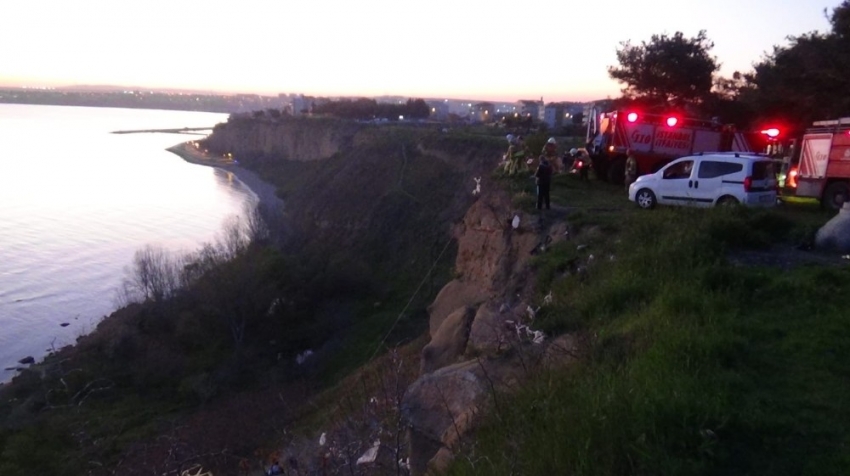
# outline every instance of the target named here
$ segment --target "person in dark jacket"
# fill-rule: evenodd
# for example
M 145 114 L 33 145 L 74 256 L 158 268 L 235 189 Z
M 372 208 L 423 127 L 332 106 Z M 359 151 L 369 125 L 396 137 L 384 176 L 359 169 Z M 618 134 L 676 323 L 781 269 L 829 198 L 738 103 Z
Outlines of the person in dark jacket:
M 551 165 L 546 157 L 542 157 L 540 163 L 537 168 L 534 176 L 536 181 L 537 189 L 537 209 L 542 210 L 544 205 L 548 211 L 550 208 L 550 192 L 552 173 L 553 173 Z

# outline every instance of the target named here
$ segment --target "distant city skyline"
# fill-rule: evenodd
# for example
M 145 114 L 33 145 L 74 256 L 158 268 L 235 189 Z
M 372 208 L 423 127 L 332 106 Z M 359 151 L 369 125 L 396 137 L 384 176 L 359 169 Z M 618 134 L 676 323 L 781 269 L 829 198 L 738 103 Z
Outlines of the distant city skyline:
M 787 44 L 786 37 L 830 28 L 823 9 L 832 10 L 841 0 L 804 0 L 792 2 L 749 0 L 704 2 L 696 0 L 612 0 L 604 4 L 532 0 L 507 8 L 481 1 L 451 2 L 443 0 L 404 3 L 379 0 L 346 1 L 318 0 L 310 2 L 161 0 L 113 2 L 104 0 L 32 0 L 7 6 L 0 22 L 0 87 L 56 87 L 85 85 L 270 95 L 298 93 L 319 96 L 396 96 L 501 101 L 543 98 L 545 102 L 584 101 L 620 96 L 620 86 L 608 77 L 607 67 L 616 64 L 616 50 L 622 41 L 645 42 L 653 35 L 681 31 L 690 38 L 703 28 L 716 47 L 711 51 L 722 65 L 720 73 L 728 77 L 735 71 L 747 72 L 775 45 Z

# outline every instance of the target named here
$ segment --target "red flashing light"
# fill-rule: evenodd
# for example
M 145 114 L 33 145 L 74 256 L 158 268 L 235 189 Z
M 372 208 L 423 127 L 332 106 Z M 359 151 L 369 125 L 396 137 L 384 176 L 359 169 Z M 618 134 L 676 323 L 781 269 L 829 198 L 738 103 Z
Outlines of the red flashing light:
M 770 129 L 762 130 L 761 133 L 766 135 L 770 138 L 773 139 L 777 138 L 780 134 L 780 130 L 777 128 L 768 128 Z
M 745 177 L 743 185 L 745 193 L 746 192 L 750 192 L 752 185 L 752 177 L 750 176 L 746 176 L 748 177 Z
M 666 119 L 666 123 L 668 127 L 675 127 L 678 123 L 679 122 L 678 118 L 674 116 L 671 116 Z
M 638 115 L 636 112 L 632 112 L 627 115 L 627 121 L 631 123 L 632 123 L 636 122 L 639 116 Z

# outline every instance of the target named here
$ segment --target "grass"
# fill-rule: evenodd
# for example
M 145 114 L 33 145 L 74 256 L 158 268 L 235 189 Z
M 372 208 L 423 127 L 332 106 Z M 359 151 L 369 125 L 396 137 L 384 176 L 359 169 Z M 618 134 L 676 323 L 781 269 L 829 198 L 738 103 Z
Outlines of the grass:
M 850 409 L 845 402 L 850 390 L 850 268 L 804 266 L 781 272 L 776 269 L 732 266 L 725 260 L 728 252 L 743 248 L 765 249 L 778 242 L 790 243 L 830 217 L 808 204 L 793 202 L 771 211 L 743 209 L 725 210 L 662 209 L 647 212 L 628 205 L 616 208 L 622 197 L 615 189 L 593 182 L 587 185 L 559 177 L 553 195 L 559 204 L 575 203 L 578 209 L 570 216 L 585 228 L 606 229 L 581 253 L 572 241 L 536 259 L 540 286 L 553 290 L 556 305 L 541 317 L 541 326 L 551 334 L 576 330 L 593 336 L 584 360 L 568 368 L 545 370 L 485 420 L 473 440 L 464 447 L 449 474 L 693 475 L 712 474 L 818 475 L 846 473 L 850 459 Z M 587 266 L 586 277 L 563 271 L 563 262 L 578 259 Z M 589 253 L 616 257 L 587 263 Z

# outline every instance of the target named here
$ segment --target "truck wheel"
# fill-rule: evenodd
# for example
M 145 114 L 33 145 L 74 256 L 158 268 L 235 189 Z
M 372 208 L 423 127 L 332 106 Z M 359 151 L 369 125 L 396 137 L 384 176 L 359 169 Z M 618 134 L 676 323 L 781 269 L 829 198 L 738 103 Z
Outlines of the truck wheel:
M 609 182 L 615 184 L 620 185 L 624 184 L 625 174 L 625 160 L 620 158 L 613 161 L 610 165 L 607 171 L 607 178 Z
M 847 182 L 840 182 L 834 182 L 828 185 L 825 190 L 822 197 L 821 202 L 822 207 L 831 210 L 837 210 L 841 208 L 846 200 L 850 200 L 850 187 Z

